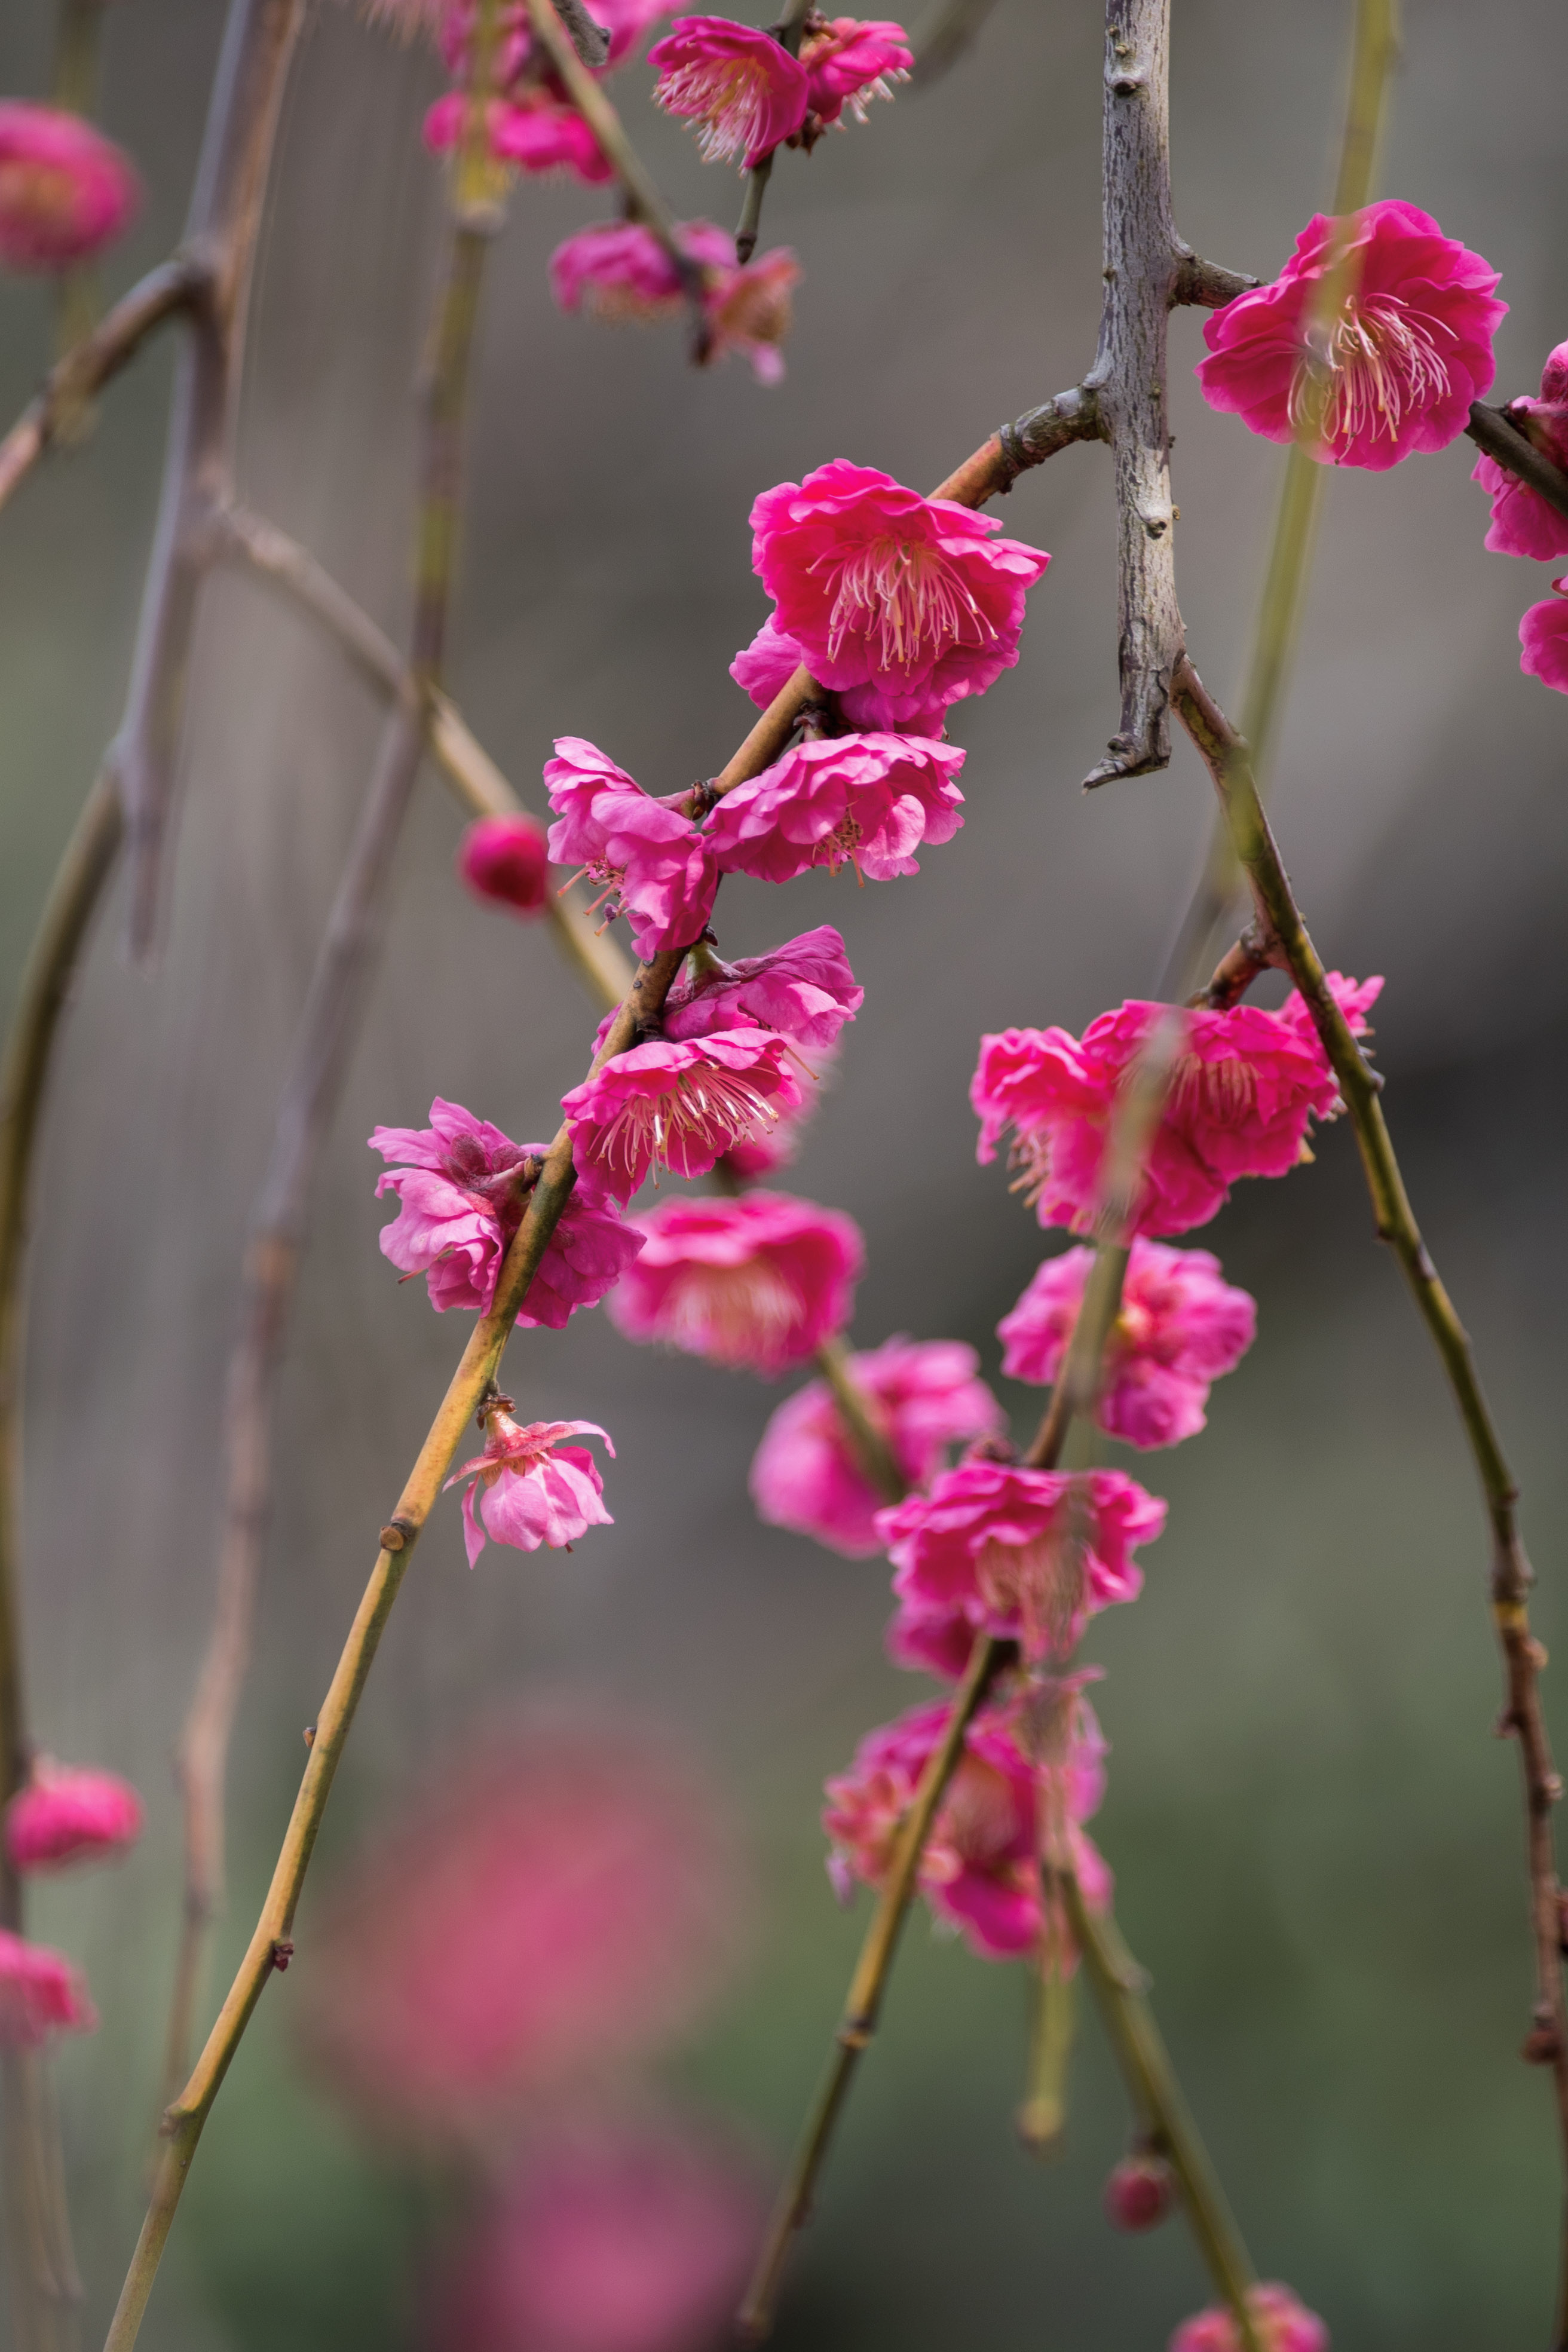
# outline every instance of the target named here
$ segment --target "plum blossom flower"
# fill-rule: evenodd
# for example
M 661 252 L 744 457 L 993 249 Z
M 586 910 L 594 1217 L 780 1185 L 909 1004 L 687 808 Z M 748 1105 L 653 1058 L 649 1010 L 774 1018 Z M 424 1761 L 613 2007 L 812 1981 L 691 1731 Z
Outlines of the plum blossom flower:
M 824 924 L 765 954 L 727 964 L 703 948 L 666 999 L 663 1025 L 666 1036 L 679 1041 L 749 1024 L 776 1031 L 802 1047 L 822 1049 L 832 1046 L 845 1024 L 855 1018 L 864 1000 L 864 992 L 855 982 L 838 930 Z
M 142 1826 L 142 1808 L 137 1790 L 121 1777 L 97 1769 L 59 1766 L 50 1757 L 35 1759 L 28 1783 L 12 1798 L 5 1811 L 5 1845 L 11 1865 L 17 1870 L 40 1869 L 117 1854 L 137 1841 Z
M 1310 453 L 1320 460 L 1382 471 L 1413 452 L 1443 448 L 1465 429 L 1471 403 L 1489 390 L 1496 372 L 1491 342 L 1508 306 L 1493 297 L 1499 276 L 1482 257 L 1444 235 L 1434 218 L 1406 203 L 1385 199 L 1355 215 L 1344 257 L 1347 289 L 1328 328 L 1323 359 L 1327 379 L 1321 439 Z M 1296 251 L 1274 283 L 1241 296 L 1205 321 L 1209 355 L 1196 370 L 1205 395 L 1215 408 L 1239 415 L 1253 431 L 1278 443 L 1292 440 L 1300 428 L 1314 373 L 1309 341 L 1321 282 L 1332 263 L 1336 222 L 1319 215 L 1298 237 Z
M 1163 1532 L 1167 1507 L 1122 1472 L 1106 1470 L 1066 1474 L 971 1458 L 939 1475 L 927 1495 L 913 1495 L 878 1514 L 877 1529 L 894 1564 L 893 1588 L 907 1620 L 963 1618 L 973 1632 L 1016 1640 L 1029 1661 L 1065 1656 L 1075 1646 L 1089 1618 L 1110 1605 L 1135 1600 L 1143 1581 L 1132 1553 Z
M 917 700 L 906 696 L 889 696 L 874 684 L 842 690 L 837 697 L 840 709 L 851 729 L 942 738 L 945 730 L 948 699 L 941 695 L 930 695 Z M 765 709 L 806 661 L 802 647 L 778 627 L 775 618 L 770 615 L 750 646 L 738 652 L 729 672 L 758 708 Z
M 37 2047 L 57 2032 L 87 2032 L 95 2030 L 99 2021 L 80 1971 L 62 1954 L 0 1928 L 0 2047 Z
M 771 1377 L 805 1360 L 850 1319 L 854 1286 L 864 1271 L 864 1244 L 859 1230 L 848 1216 L 787 1195 L 756 1192 L 739 1199 L 675 1199 L 632 1222 L 645 1238 L 641 1257 L 617 1290 L 612 1318 L 624 1335 L 636 1341 L 658 1341 L 731 1368 L 745 1368 Z
M 1568 574 L 1552 582 L 1552 595 L 1529 608 L 1520 622 L 1519 634 L 1521 646 L 1521 668 L 1528 675 L 1532 675 L 1555 690 L 1568 693 Z
M 668 2116 L 646 2114 L 635 2117 L 587 2116 L 557 2123 L 531 2144 L 434 2283 L 429 2352 L 689 2352 L 720 2339 L 754 2247 L 763 2208 L 744 2155 L 721 2135 Z
M 811 1536 L 847 1558 L 869 1558 L 882 1549 L 875 1522 L 883 1499 L 860 1470 L 826 1381 L 814 1381 L 786 1400 L 771 1417 L 752 1466 L 749 1489 L 763 1521 Z M 1001 1407 L 978 1374 L 978 1359 L 973 1348 L 957 1341 L 915 1342 L 898 1336 L 876 1349 L 849 1356 L 846 1369 L 873 1413 L 908 1486 L 921 1488 L 943 1464 L 949 1444 L 996 1433 L 1004 1424 Z
M 1253 2289 L 1249 2297 L 1254 2327 L 1265 2352 L 1329 2352 L 1330 2336 L 1325 2322 L 1304 2306 L 1289 2287 L 1278 2283 L 1265 2283 Z M 1168 2352 L 1241 2352 L 1241 2337 L 1233 2315 L 1226 2307 L 1213 2306 L 1182 2323 L 1170 2338 Z
M 689 1179 L 706 1173 L 738 1141 L 749 1140 L 802 1104 L 802 1087 L 787 1061 L 788 1043 L 774 1034 L 753 1028 L 722 1031 L 686 1043 L 649 1042 L 614 1057 L 563 1098 L 562 1110 L 571 1129 L 580 1183 L 627 1202 L 648 1175 L 668 1170 Z
M 1021 1700 L 982 1709 L 965 1733 L 964 1748 L 921 1857 L 918 1885 L 935 1916 L 960 1928 L 973 1949 L 983 1957 L 1011 1958 L 1037 1949 L 1047 1924 L 1040 1881 L 1041 1837 L 1039 1771 L 1019 1741 Z M 849 1772 L 827 1781 L 823 1826 L 830 1841 L 829 1876 L 841 1899 L 848 1900 L 857 1881 L 879 1889 L 890 1866 L 898 1833 L 925 1766 L 947 1730 L 952 1702 L 942 1698 L 920 1706 L 861 1740 Z M 1076 1820 L 1070 1825 L 1073 1860 L 1080 1865 L 1086 1901 L 1101 1909 L 1109 1896 L 1109 1874 Z
M 716 272 L 704 297 L 704 313 L 714 359 L 734 352 L 748 360 L 757 383 L 769 387 L 782 381 L 784 370 L 781 349 L 793 323 L 793 292 L 802 274 L 791 249 L 779 247 L 746 263 Z
M 1225 1283 L 1219 1260 L 1211 1254 L 1137 1239 L 1132 1244 L 1123 1285 L 1121 1307 L 1106 1346 L 1101 1389 L 1094 1417 L 1103 1430 L 1142 1448 L 1174 1444 L 1205 1427 L 1205 1405 L 1212 1381 L 1233 1370 L 1256 1336 L 1256 1303 L 1247 1292 Z M 1044 1385 L 1058 1380 L 1094 1258 L 1093 1249 L 1080 1245 L 1044 1263 L 997 1330 L 1005 1348 L 1003 1370 L 1006 1376 Z
M 731 1145 L 714 1166 L 742 1189 L 760 1183 L 793 1163 L 802 1145 L 804 1134 L 820 1108 L 820 1097 L 837 1063 L 837 1046 L 815 1049 L 809 1056 L 796 1052 L 796 1059 L 813 1081 L 795 1111 L 781 1116 L 765 1132 L 758 1131 Z
M 733 1968 L 746 1927 L 744 1875 L 712 1790 L 662 1734 L 614 1713 L 576 1707 L 489 1734 L 450 1757 L 328 1891 L 322 1916 L 315 1922 L 302 2026 L 313 2069 L 370 2128 L 447 2142 L 496 2127 L 520 2103 L 563 2095 L 574 2082 L 656 2056 L 701 2016 Z
M 805 68 L 772 35 L 721 16 L 691 16 L 673 19 L 671 32 L 652 47 L 647 58 L 659 74 L 653 96 L 660 106 L 694 122 L 704 160 L 723 161 L 738 156 L 747 171 L 802 128 L 809 100 L 809 80 Z
M 464 831 L 455 863 L 460 878 L 474 895 L 490 903 L 503 905 L 521 915 L 542 913 L 548 902 L 548 858 L 544 831 L 532 818 L 521 814 L 479 818 Z
M 726 793 L 709 820 L 704 834 L 721 872 L 739 871 L 780 883 L 820 865 L 834 872 L 848 863 L 861 878 L 883 879 L 919 871 L 913 851 L 926 842 L 940 845 L 961 828 L 963 796 L 954 781 L 966 755 L 960 748 L 924 739 L 868 732 L 801 741 L 761 774 Z
M 532 175 L 566 172 L 589 185 L 605 184 L 614 177 L 614 169 L 582 115 L 574 108 L 560 103 L 542 89 L 533 89 L 521 100 L 500 97 L 486 102 L 486 133 L 492 160 Z M 423 131 L 426 147 L 434 154 L 447 153 L 460 147 L 466 129 L 468 101 L 463 92 L 454 90 L 435 102 L 426 114 Z
M 85 120 L 59 109 L 20 100 L 0 100 L 0 267 L 22 273 L 65 270 L 99 252 L 126 228 L 141 203 L 141 182 L 129 158 Z
M 868 101 L 893 98 L 891 83 L 907 79 L 914 59 L 908 35 L 900 25 L 888 20 L 860 20 L 846 16 L 818 20 L 801 43 L 800 59 L 808 75 L 808 110 L 820 126 L 838 124 L 845 106 L 862 124 L 868 120 Z
M 395 1165 L 377 1183 L 377 1198 L 389 1192 L 400 1200 L 399 1214 L 379 1237 L 382 1253 L 406 1276 L 425 1273 L 431 1304 L 440 1313 L 455 1307 L 488 1312 L 505 1254 L 521 1222 L 529 1192 L 548 1151 L 543 1144 L 519 1144 L 459 1106 L 437 1097 L 431 1106 L 431 1127 L 424 1130 L 376 1128 L 368 1144 Z M 642 1242 L 614 1209 L 574 1191 L 537 1267 L 518 1318 L 520 1325 L 561 1329 L 576 1309 L 596 1305 L 637 1255 Z
M 994 536 L 1000 524 L 952 501 L 924 499 L 881 472 L 838 459 L 759 496 L 752 507 L 753 567 L 774 603 L 777 629 L 797 645 L 815 678 L 835 693 L 872 685 L 888 699 L 889 724 L 902 727 L 904 714 L 984 691 L 1016 660 L 1026 593 L 1044 573 L 1050 557 L 1019 541 Z
M 584 1448 L 561 1446 L 563 1439 L 582 1433 L 599 1437 L 613 1458 L 615 1446 L 598 1424 L 574 1421 L 520 1425 L 511 1415 L 512 1399 L 498 1395 L 483 1411 L 486 1435 L 483 1452 L 460 1466 L 444 1482 L 447 1487 L 467 1479 L 462 1504 L 466 1546 L 471 1569 L 489 1538 L 522 1550 L 568 1548 L 592 1526 L 615 1523 L 603 1506 L 603 1484 L 592 1455 Z
M 1515 474 L 1483 451 L 1470 476 L 1492 496 L 1491 521 L 1484 543 L 1488 550 L 1546 562 L 1568 554 L 1568 519 Z M 1561 468 L 1568 468 L 1568 343 L 1562 343 L 1550 353 L 1542 375 L 1541 398 L 1514 400 L 1506 413 L 1534 447 Z
M 585 310 L 597 319 L 650 320 L 676 315 L 686 299 L 681 275 L 666 248 L 649 228 L 636 221 L 593 224 L 566 239 L 552 255 L 549 268 L 552 294 L 558 307 L 568 313 Z M 700 268 L 734 270 L 734 247 L 731 235 L 708 222 L 678 224 L 676 233 L 683 248 Z
M 1303 1001 L 1295 992 L 1277 1013 L 1244 1003 L 1222 1012 L 1201 1008 L 1185 1013 L 1185 1040 L 1145 1162 L 1134 1230 L 1148 1236 L 1178 1234 L 1212 1219 L 1241 1177 L 1282 1175 L 1304 1157 L 1310 1119 L 1332 1118 L 1341 1107 L 1335 1080 Z M 1010 1126 L 1016 1131 L 1011 1158 L 1041 1224 L 1090 1233 L 1099 1211 L 1102 1163 L 1118 1100 L 1138 1055 L 1167 1009 L 1152 1002 L 1131 1001 L 1091 1022 L 1079 1041 L 1062 1029 L 1008 1031 L 984 1036 L 970 1097 L 982 1124 L 976 1154 L 983 1164 L 995 1158 L 998 1139 Z M 1368 1034 L 1366 1013 L 1382 988 L 1380 977 L 1358 983 L 1333 971 L 1327 982 L 1354 1034 Z
M 689 818 L 654 800 L 627 774 L 584 738 L 556 738 L 556 757 L 545 764 L 543 777 L 558 820 L 548 835 L 549 856 L 555 863 L 584 872 L 602 894 L 596 902 L 626 915 L 638 956 L 648 957 L 668 947 L 685 948 L 700 938 L 710 913 L 718 877 L 710 846 Z

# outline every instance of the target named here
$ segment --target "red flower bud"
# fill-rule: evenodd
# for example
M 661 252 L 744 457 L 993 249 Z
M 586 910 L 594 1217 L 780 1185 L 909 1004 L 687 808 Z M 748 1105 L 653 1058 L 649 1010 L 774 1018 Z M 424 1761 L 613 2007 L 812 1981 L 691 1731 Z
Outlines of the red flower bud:
M 545 908 L 548 897 L 548 861 L 543 830 L 532 819 L 521 814 L 484 817 L 472 824 L 465 833 L 458 853 L 457 867 L 461 879 L 477 897 L 506 905 L 520 914 L 537 914 Z
M 1116 2228 L 1136 2232 L 1155 2227 L 1166 2218 L 1174 2200 L 1174 2178 L 1168 2165 L 1163 2159 L 1146 2154 L 1126 2158 L 1113 2168 L 1105 2184 L 1104 2203 L 1108 2218 Z

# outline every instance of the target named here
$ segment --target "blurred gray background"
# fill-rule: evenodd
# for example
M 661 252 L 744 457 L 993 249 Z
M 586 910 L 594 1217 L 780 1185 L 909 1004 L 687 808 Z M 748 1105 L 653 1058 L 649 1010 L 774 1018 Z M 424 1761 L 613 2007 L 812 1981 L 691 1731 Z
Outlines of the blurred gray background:
M 1258 1343 L 1215 1394 L 1208 1433 L 1139 1473 L 1173 1505 L 1137 1609 L 1091 1633 L 1112 1768 L 1098 1833 L 1119 1874 L 1121 1914 L 1264 2275 L 1287 2278 L 1331 2321 L 1337 2352 L 1539 2343 L 1545 2333 L 1557 2199 L 1547 2090 L 1516 2057 L 1529 2012 L 1513 1752 L 1489 1737 L 1496 1704 L 1481 1525 L 1454 1417 L 1391 1263 L 1379 1255 L 1347 1132 L 1323 1137 L 1317 1167 L 1244 1192 L 1203 1237 L 1260 1302 Z M 104 926 L 70 1022 L 37 1191 L 26 1468 L 31 1707 L 56 1753 L 130 1772 L 147 1793 L 150 1827 L 114 1872 L 51 1885 L 34 1906 L 37 1931 L 84 1958 L 103 2030 L 64 2054 L 89 2340 L 101 2331 L 138 2219 L 177 1906 L 177 1820 L 168 1760 L 206 1624 L 225 1361 L 248 1193 L 379 715 L 328 652 L 244 579 L 220 579 L 198 646 L 168 941 L 155 970 L 129 971 Z M 972 52 L 940 87 L 784 158 L 763 243 L 789 242 L 805 271 L 787 374 L 686 370 L 675 332 L 614 331 L 557 315 L 544 261 L 554 243 L 609 205 L 595 191 L 521 186 L 486 293 L 452 678 L 474 727 L 527 797 L 558 732 L 589 735 L 656 793 L 713 772 L 745 730 L 749 708 L 725 675 L 763 614 L 745 521 L 752 495 L 836 455 L 928 486 L 1005 416 L 1077 379 L 1098 312 L 1100 13 L 1093 0 L 1002 0 Z M 1489 555 L 1467 443 L 1385 474 L 1328 482 L 1317 572 L 1279 763 L 1278 824 L 1329 962 L 1386 972 L 1378 1054 L 1432 1247 L 1472 1328 L 1526 1496 L 1543 1639 L 1566 1641 L 1564 724 L 1568 709 L 1521 676 L 1518 617 L 1546 570 Z M 757 1954 L 682 2072 L 770 2160 L 786 2147 L 826 2047 L 859 1926 L 836 1912 L 820 1868 L 820 1780 L 921 1687 L 882 1664 L 885 1574 L 760 1528 L 743 1485 L 776 1391 L 626 1347 L 600 1316 L 513 1347 L 507 1374 L 525 1412 L 603 1422 L 616 1524 L 565 1556 L 490 1551 L 471 1575 L 453 1503 L 422 1543 L 356 1728 L 319 1857 L 321 1882 L 470 1718 L 557 1687 L 622 1696 L 681 1726 L 726 1786 L 758 1862 L 765 1909 Z M 1201 853 L 1209 811 L 1197 762 L 1081 799 L 1077 783 L 1116 723 L 1108 459 L 1075 447 L 1023 482 L 1000 511 L 1055 557 L 1032 602 L 1022 661 L 952 731 L 968 748 L 968 824 L 916 880 L 725 892 L 722 944 L 748 952 L 825 919 L 843 929 L 868 993 L 792 1182 L 867 1230 L 856 1338 L 966 1336 L 995 1373 L 994 1329 L 1042 1254 L 999 1171 L 974 1162 L 966 1098 L 978 1032 L 1012 1022 L 1077 1026 L 1152 982 Z M 458 818 L 432 777 L 401 858 L 376 998 L 328 1150 L 282 1409 L 259 1658 L 239 1726 L 223 1966 L 237 1956 L 374 1538 L 462 1341 L 377 1252 L 370 1128 L 420 1123 L 436 1091 L 525 1137 L 552 1132 L 596 1017 L 547 935 L 472 907 L 451 872 Z M 1021 2084 L 1025 1987 L 914 1925 L 778 2340 L 784 2347 L 927 2348 L 991 2337 L 1046 2352 L 1127 2352 L 1208 2299 L 1181 2227 L 1115 2240 L 1098 2215 L 1125 2110 L 1091 2019 L 1065 2154 L 1043 2169 L 1016 2149 L 1010 2116 Z M 439 179 L 417 141 L 431 59 L 323 5 L 300 56 L 264 245 L 241 453 L 251 500 L 308 540 L 389 629 L 408 604 L 411 385 L 440 229 Z M 207 2132 L 144 2340 L 170 2352 L 351 2351 L 404 2342 L 413 2257 L 405 2189 L 300 2078 L 287 2019 L 296 1979 L 276 1979 Z M 0 521 L 0 988 L 10 992 L 48 876 L 119 713 L 163 438 L 168 344 L 148 353 L 107 400 L 96 438 L 47 465 Z M 1383 179 L 1503 271 L 1499 397 L 1533 390 L 1546 350 L 1568 331 L 1563 96 L 1568 19 L 1550 0 L 1410 0 Z M 1350 10 L 1341 0 L 1183 0 L 1174 16 L 1173 154 L 1179 225 L 1202 251 L 1272 274 L 1331 180 Z M 1244 662 L 1280 453 L 1208 412 L 1191 382 L 1200 325 L 1178 314 L 1172 331 L 1182 600 L 1199 667 L 1223 696 Z M 112 288 L 176 235 L 221 19 L 217 0 L 121 0 L 110 13 L 106 126 L 133 151 L 151 199 Z M 615 93 L 679 213 L 729 220 L 732 178 L 645 104 L 634 67 Z M 37 290 L 0 288 L 0 407 L 14 412 L 46 362 L 48 304 Z M 47 85 L 51 12 L 15 0 L 0 22 L 0 89 Z

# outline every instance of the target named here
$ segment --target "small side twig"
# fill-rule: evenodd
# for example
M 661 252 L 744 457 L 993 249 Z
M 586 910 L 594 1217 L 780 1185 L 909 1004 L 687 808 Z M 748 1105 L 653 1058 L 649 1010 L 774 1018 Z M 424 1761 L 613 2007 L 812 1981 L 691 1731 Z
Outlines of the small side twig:
M 1568 516 L 1568 475 L 1535 446 L 1509 408 L 1496 409 L 1478 401 L 1471 405 L 1466 434 L 1493 460 L 1518 477 L 1559 512 Z
M 735 234 L 736 262 L 742 266 L 751 261 L 758 240 L 763 200 L 773 167 L 775 151 L 770 151 L 747 173 L 742 208 Z M 788 0 L 780 20 L 770 28 L 773 37 L 791 56 L 798 58 L 805 23 L 814 0 Z

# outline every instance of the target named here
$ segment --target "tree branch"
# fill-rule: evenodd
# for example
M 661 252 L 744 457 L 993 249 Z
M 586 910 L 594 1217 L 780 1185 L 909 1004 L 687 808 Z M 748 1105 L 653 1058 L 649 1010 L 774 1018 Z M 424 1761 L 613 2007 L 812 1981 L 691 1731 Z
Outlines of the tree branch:
M 1489 457 L 1519 478 L 1559 512 L 1568 516 L 1568 476 L 1527 438 L 1527 429 L 1510 408 L 1494 409 L 1479 401 L 1471 404 L 1466 433 Z
M 1177 238 L 1178 259 L 1170 289 L 1171 307 L 1198 307 L 1213 310 L 1223 308 L 1247 291 L 1255 290 L 1262 281 L 1251 276 L 1230 271 L 1200 257 Z

